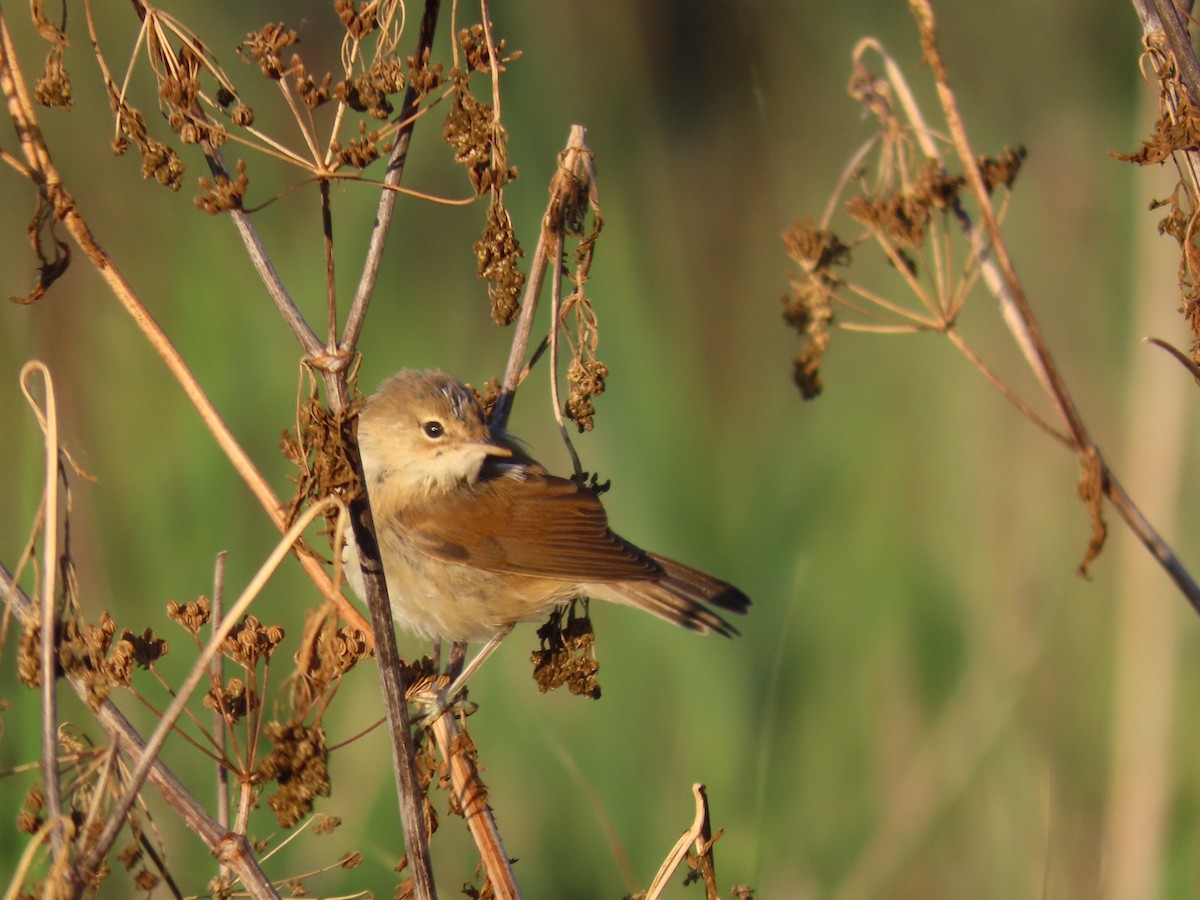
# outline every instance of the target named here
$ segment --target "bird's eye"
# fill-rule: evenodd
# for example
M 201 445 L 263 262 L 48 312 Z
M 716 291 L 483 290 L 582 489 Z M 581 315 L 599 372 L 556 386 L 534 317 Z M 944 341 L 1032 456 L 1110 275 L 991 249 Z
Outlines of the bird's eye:
M 434 420 L 430 420 L 422 424 L 422 429 L 427 437 L 434 439 L 441 438 L 444 434 L 444 427 L 441 422 Z

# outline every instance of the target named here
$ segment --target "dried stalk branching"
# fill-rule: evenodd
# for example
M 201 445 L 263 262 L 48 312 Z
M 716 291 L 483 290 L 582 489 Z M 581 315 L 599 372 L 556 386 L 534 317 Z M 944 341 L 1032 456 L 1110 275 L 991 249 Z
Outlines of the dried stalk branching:
M 1153 556 L 1157 559 L 1195 610 L 1200 613 L 1200 587 L 1122 488 L 1090 435 L 1043 336 L 999 227 L 1024 150 L 1007 150 L 991 158 L 973 151 L 938 44 L 935 19 L 928 0 L 910 0 L 926 65 L 932 74 L 947 137 L 942 138 L 929 126 L 901 71 L 875 40 L 863 40 L 855 50 L 850 92 L 878 122 L 878 134 L 853 156 L 820 223 L 797 223 L 784 236 L 786 250 L 799 267 L 790 297 L 785 298 L 785 318 L 801 334 L 801 347 L 794 362 L 794 378 L 805 397 L 817 396 L 822 386 L 820 367 L 838 304 L 857 316 L 841 327 L 883 333 L 935 332 L 944 335 L 1025 417 L 1074 452 L 1080 461 L 1079 494 L 1089 512 L 1093 532 L 1078 570 L 1084 575 L 1103 548 L 1107 534 L 1103 502 L 1106 497 Z M 1002 319 L 1055 413 L 1048 419 L 1001 378 L 966 341 L 957 328 L 957 318 L 979 280 L 996 299 Z M 850 280 L 842 273 L 872 245 L 878 247 L 916 306 Z M 839 207 L 862 229 L 853 239 L 834 231 L 832 220 Z M 885 75 L 876 76 L 864 61 L 869 51 L 883 58 Z M 870 158 L 876 159 L 870 175 L 865 166 Z
M 52 211 L 47 222 L 60 223 L 106 283 L 174 376 L 223 451 L 280 531 L 287 530 L 281 503 L 222 418 L 175 347 L 111 257 L 99 245 L 58 173 L 45 142 L 18 64 L 7 24 L 0 11 L 0 86 L 21 140 L 21 147 L 30 176 L 38 191 L 39 203 Z M 327 574 L 317 562 L 301 557 L 301 564 L 320 592 L 336 604 L 346 621 L 366 629 L 362 616 L 335 591 Z M 40 291 L 49 284 L 39 284 Z

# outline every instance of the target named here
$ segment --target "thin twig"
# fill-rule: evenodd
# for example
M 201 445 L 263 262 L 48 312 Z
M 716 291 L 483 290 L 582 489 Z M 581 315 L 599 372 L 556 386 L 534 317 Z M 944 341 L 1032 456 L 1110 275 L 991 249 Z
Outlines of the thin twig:
M 544 233 L 539 230 L 539 237 L 533 254 L 530 272 L 521 301 L 522 307 L 516 324 L 499 396 L 493 410 L 491 426 L 500 430 L 505 430 L 511 412 L 516 390 L 524 378 L 525 366 L 525 356 L 532 330 L 540 292 L 544 281 L 547 265 Z
M 364 593 L 376 639 L 375 646 L 380 675 L 380 683 L 389 729 L 389 745 L 391 750 L 405 844 L 415 897 L 421 900 L 437 897 L 429 848 L 429 836 L 424 813 L 425 795 L 420 784 L 407 697 L 407 678 L 403 662 L 397 650 L 393 620 L 370 504 L 366 493 L 362 492 L 351 504 L 351 522 L 360 560 Z
M 1044 419 L 1001 379 L 965 341 L 956 329 L 946 329 L 945 334 L 951 342 L 992 385 L 1030 421 L 1044 432 L 1070 449 L 1072 445 L 1070 437 L 1057 429 Z
M 582 465 L 570 439 L 564 420 L 559 390 L 558 340 L 560 320 L 562 315 L 561 285 L 562 277 L 563 237 L 560 231 L 553 235 L 553 242 L 550 259 L 554 266 L 554 276 L 551 280 L 551 325 L 549 337 L 550 351 L 550 385 L 552 402 L 555 418 L 562 440 L 572 460 L 574 474 L 578 478 L 582 478 Z
M 319 183 L 319 193 L 321 213 L 323 246 L 325 262 L 327 322 L 327 346 L 329 354 L 335 354 L 337 347 L 337 297 L 332 215 L 329 180 L 323 179 Z
M 339 519 L 347 515 L 344 505 L 337 498 L 327 497 L 309 507 L 281 539 L 213 633 L 159 721 L 133 771 L 128 777 L 123 794 L 113 807 L 108 824 L 80 864 L 83 872 L 96 871 L 113 844 L 137 795 L 144 783 L 165 742 L 201 680 L 208 676 L 211 661 L 220 650 L 221 645 L 241 620 L 246 611 L 284 558 L 291 554 L 295 543 L 314 520 L 332 508 L 339 508 Z
M 226 720 L 222 702 L 218 702 L 213 708 L 213 742 L 217 757 L 216 768 L 216 818 L 221 827 L 228 830 L 230 818 L 229 774 L 224 762 L 226 747 Z M 226 564 L 229 551 L 220 551 L 217 556 L 214 572 L 212 604 L 212 621 L 221 622 L 224 616 L 224 588 Z M 212 674 L 216 684 L 218 699 L 223 697 L 225 656 L 217 653 L 212 662 Z M 221 865 L 218 874 L 223 878 L 228 876 L 227 866 Z
M 261 869 L 245 837 L 231 834 L 212 818 L 188 790 L 160 760 L 154 759 L 147 777 L 170 806 L 179 814 L 187 829 L 196 834 L 219 860 L 230 865 L 249 894 L 257 900 L 277 899 L 279 895 Z M 111 700 L 104 700 L 96 713 L 97 720 L 124 755 L 134 759 L 145 758 L 146 742 Z M 35 605 L 15 581 L 10 570 L 0 561 L 0 597 L 19 619 L 35 613 Z M 79 672 L 68 672 L 65 679 L 82 701 L 92 694 L 92 686 Z
M 41 711 L 42 768 L 48 820 L 55 823 L 51 831 L 51 842 L 56 860 L 65 861 L 65 837 L 61 815 L 61 792 L 58 768 L 57 669 L 57 653 L 58 621 L 55 596 L 58 565 L 58 498 L 59 458 L 57 410 L 53 381 L 47 368 L 40 360 L 25 363 L 20 372 L 21 388 L 34 411 L 43 432 L 45 473 L 43 490 L 44 504 L 40 623 Z M 45 411 L 41 410 L 32 395 L 30 380 L 34 372 L 41 375 L 45 397 Z
M 339 348 L 343 354 L 353 353 L 357 346 L 367 311 L 376 283 L 397 197 L 394 191 L 384 189 L 381 193 L 362 271 L 343 331 Z M 400 114 L 408 118 L 399 131 L 388 164 L 384 181 L 387 186 L 398 186 L 403 174 L 415 121 L 410 115 L 418 100 L 418 95 L 411 82 L 404 93 Z M 419 61 L 432 45 L 440 8 L 440 0 L 426 0 L 413 58 Z

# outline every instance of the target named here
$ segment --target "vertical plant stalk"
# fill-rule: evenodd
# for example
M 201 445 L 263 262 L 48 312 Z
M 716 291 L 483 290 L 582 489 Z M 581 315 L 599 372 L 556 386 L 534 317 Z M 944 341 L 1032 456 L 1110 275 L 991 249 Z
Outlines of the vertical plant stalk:
M 326 280 L 327 332 L 327 349 L 331 356 L 337 351 L 337 299 L 332 215 L 329 180 L 323 179 L 319 181 L 319 191 L 321 214 L 323 246 L 325 260 Z
M 420 900 L 437 897 L 424 810 L 425 796 L 420 784 L 407 697 L 407 676 L 396 646 L 394 625 L 369 501 L 364 490 L 351 504 L 351 524 L 359 551 L 365 596 L 375 636 L 381 688 L 389 730 L 395 779 L 414 895 Z M 407 118 L 398 133 L 388 165 L 363 268 L 338 349 L 343 360 L 357 353 L 357 344 L 376 283 L 397 197 L 392 189 L 401 182 L 416 118 L 411 115 L 419 96 L 410 81 L 404 95 L 399 115 Z M 426 0 L 414 52 L 418 62 L 431 49 L 440 8 L 440 0 Z M 349 405 L 351 397 L 344 369 L 325 377 L 330 406 L 338 413 Z M 355 429 L 351 428 L 348 436 L 358 478 L 363 478 Z
M 510 862 L 488 802 L 488 795 L 470 749 L 462 745 L 462 735 L 451 713 L 447 712 L 438 718 L 433 725 L 434 733 L 439 749 L 450 768 L 451 786 L 459 800 L 464 818 L 480 853 L 482 866 L 498 900 L 516 900 L 520 894 Z
M 66 838 L 62 816 L 61 791 L 58 766 L 57 669 L 57 649 L 58 621 L 56 602 L 56 590 L 58 566 L 58 483 L 60 474 L 56 400 L 52 378 L 45 365 L 38 360 L 24 364 L 20 373 L 20 382 L 26 397 L 37 417 L 43 433 L 45 471 L 43 493 L 44 514 L 43 523 L 43 553 L 40 606 L 41 720 L 42 772 L 52 848 L 59 865 L 66 864 Z M 35 371 L 41 376 L 45 395 L 45 411 L 41 410 L 31 393 L 30 378 Z
M 221 704 L 215 704 L 213 711 L 213 729 L 214 749 L 218 759 L 215 765 L 216 797 L 216 820 L 224 830 L 228 830 L 230 821 L 229 790 L 229 774 L 223 762 L 226 748 L 226 724 Z M 221 551 L 217 556 L 214 573 L 212 604 L 212 621 L 221 622 L 224 615 L 224 584 L 228 551 Z M 212 676 L 218 691 L 223 690 L 225 682 L 224 671 L 225 655 L 219 654 L 212 660 Z M 219 875 L 226 878 L 228 872 L 226 866 L 221 865 Z
M 392 615 L 369 501 L 364 490 L 350 505 L 350 518 L 361 563 L 364 592 L 376 638 L 375 646 L 393 761 L 393 768 L 414 895 L 421 900 L 437 897 L 424 810 L 425 795 L 420 783 L 407 696 L 408 685 L 403 662 L 398 652 Z

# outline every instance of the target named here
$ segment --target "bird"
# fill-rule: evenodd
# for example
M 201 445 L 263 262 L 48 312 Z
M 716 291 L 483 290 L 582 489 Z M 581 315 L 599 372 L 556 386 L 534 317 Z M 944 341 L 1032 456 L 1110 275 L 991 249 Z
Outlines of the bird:
M 445 694 L 453 700 L 490 654 L 518 623 L 540 620 L 575 599 L 586 598 L 633 606 L 689 630 L 734 637 L 739 631 L 716 610 L 745 615 L 751 602 L 741 590 L 708 574 L 634 545 L 613 532 L 596 490 L 578 481 L 553 475 L 526 452 L 522 443 L 491 423 L 472 388 L 437 369 L 404 369 L 387 378 L 358 412 L 357 440 L 393 617 L 400 628 L 426 640 L 485 643 Z M 351 537 L 343 553 L 346 578 L 360 596 L 364 596 L 359 559 Z

